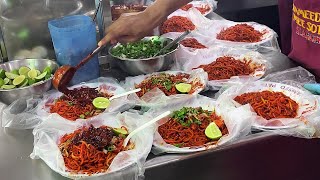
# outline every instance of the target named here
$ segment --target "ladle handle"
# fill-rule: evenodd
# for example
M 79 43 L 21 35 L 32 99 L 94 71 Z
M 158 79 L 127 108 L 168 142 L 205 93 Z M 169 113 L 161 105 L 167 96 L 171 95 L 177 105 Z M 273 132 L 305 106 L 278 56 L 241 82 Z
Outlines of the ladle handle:
M 169 115 L 170 115 L 171 112 L 170 111 L 166 111 L 166 112 L 156 117 L 150 121 L 144 124 L 133 131 L 125 138 L 123 145 L 123 147 L 126 147 L 130 139 L 137 133 L 147 127 L 162 119 L 163 118 L 164 118 Z
M 109 100 L 111 101 L 111 100 L 121 97 L 134 93 L 141 91 L 141 89 L 139 88 L 131 91 L 130 91 L 120 94 L 112 96 Z
M 84 65 L 85 64 L 96 55 L 103 49 L 105 45 L 98 47 L 91 53 L 78 64 L 75 68 L 78 69 Z

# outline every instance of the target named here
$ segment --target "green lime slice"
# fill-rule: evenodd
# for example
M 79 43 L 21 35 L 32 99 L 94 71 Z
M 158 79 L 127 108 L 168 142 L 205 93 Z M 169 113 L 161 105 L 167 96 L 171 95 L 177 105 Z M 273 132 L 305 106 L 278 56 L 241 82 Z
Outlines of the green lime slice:
M 128 135 L 128 131 L 126 129 L 120 128 L 113 128 L 113 132 L 117 134 L 117 135 L 121 134 L 124 135 Z
M 5 83 L 3 79 L 1 77 L 0 80 L 0 87 L 4 85 L 5 85 Z
M 20 86 L 20 88 L 25 87 L 28 85 L 28 80 L 26 78 Z
M 18 86 L 22 84 L 26 78 L 24 75 L 21 75 L 17 77 L 13 80 L 13 85 Z
M 19 75 L 23 75 L 27 76 L 27 74 L 30 70 L 30 68 L 25 66 L 21 66 L 23 67 L 20 67 L 18 73 L 19 71 Z
M 0 69 L 0 78 L 2 78 L 2 79 L 6 77 L 5 73 L 6 71 L 2 69 Z
M 10 84 L 12 83 L 10 79 L 8 78 L 4 78 L 4 83 L 5 85 Z
M 15 69 L 10 72 L 13 74 L 19 75 L 19 70 L 17 69 Z
M 192 88 L 191 84 L 183 83 L 178 83 L 180 84 L 176 84 L 175 87 L 179 92 L 184 93 L 188 93 L 191 89 Z
M 28 77 L 32 79 L 36 78 L 38 76 L 37 71 L 36 69 L 31 69 L 28 73 Z
M 104 97 L 98 97 L 94 99 L 93 102 L 92 102 L 95 107 L 99 109 L 106 109 L 110 104 L 110 100 Z
M 43 72 L 47 72 L 47 74 L 52 74 L 52 72 L 51 67 L 48 66 L 44 68 Z
M 35 78 L 36 80 L 40 80 L 44 79 L 47 74 L 47 72 L 43 72 L 43 73 L 39 75 L 36 77 Z
M 2 89 L 6 89 L 7 90 L 16 88 L 15 87 L 15 85 L 5 85 L 1 86 Z
M 41 71 L 37 69 L 36 70 L 38 77 L 41 73 Z
M 5 72 L 6 77 L 10 79 L 14 79 L 19 76 L 19 75 L 8 72 Z
M 205 134 L 209 139 L 216 140 L 220 139 L 222 136 L 222 134 L 218 126 L 213 122 L 211 122 L 207 127 L 205 130 Z
M 30 86 L 34 84 L 35 82 L 36 84 L 36 80 L 34 79 L 30 79 L 29 77 L 28 82 L 29 87 Z

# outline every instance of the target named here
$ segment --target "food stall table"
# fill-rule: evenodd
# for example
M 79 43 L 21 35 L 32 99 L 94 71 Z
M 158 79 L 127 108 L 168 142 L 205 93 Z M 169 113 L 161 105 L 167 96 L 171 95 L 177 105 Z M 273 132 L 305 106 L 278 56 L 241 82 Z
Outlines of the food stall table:
M 155 156 L 150 154 L 145 165 L 146 170 L 145 175 L 146 179 L 150 179 L 154 180 L 159 179 L 191 179 L 232 179 L 236 178 L 275 179 L 275 177 L 286 177 L 283 179 L 299 179 L 299 177 L 313 177 L 314 170 L 311 162 L 315 162 L 320 160 L 320 156 L 317 150 L 320 145 L 319 140 L 308 140 L 286 137 L 282 137 L 265 132 L 263 133 L 256 133 L 234 143 L 214 149 L 193 154 L 179 155 L 163 155 Z M 64 178 L 50 169 L 42 160 L 32 160 L 29 156 L 33 148 L 33 139 L 32 130 L 18 130 L 5 128 L 1 128 L 0 133 L 0 166 L 1 180 L 16 180 L 20 179 L 27 180 L 59 180 Z M 273 57 L 270 61 L 273 67 L 268 73 L 286 70 L 297 65 L 284 55 L 278 52 L 268 52 L 268 55 Z M 101 64 L 101 76 L 112 76 L 120 80 L 126 76 L 122 71 L 116 68 L 111 68 L 106 64 Z M 133 172 L 130 170 L 124 170 L 121 175 L 125 179 L 125 175 Z M 203 94 L 212 98 L 215 92 L 209 91 Z M 105 56 L 100 62 L 108 62 Z

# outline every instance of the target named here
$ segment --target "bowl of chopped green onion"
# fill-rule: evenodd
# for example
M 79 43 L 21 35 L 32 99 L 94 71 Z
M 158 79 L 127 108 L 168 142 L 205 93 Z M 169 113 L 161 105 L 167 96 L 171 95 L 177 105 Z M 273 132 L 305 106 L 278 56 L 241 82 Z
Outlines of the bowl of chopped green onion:
M 162 48 L 172 41 L 172 39 L 156 36 L 146 37 L 141 40 L 136 42 L 123 44 L 119 43 L 113 46 L 109 49 L 109 53 L 114 59 L 123 71 L 127 72 L 129 74 L 134 76 L 136 75 L 147 74 L 155 72 L 168 70 L 170 66 L 173 62 L 174 56 L 174 52 L 179 48 L 179 44 L 173 46 L 173 47 L 159 55 L 154 57 Z

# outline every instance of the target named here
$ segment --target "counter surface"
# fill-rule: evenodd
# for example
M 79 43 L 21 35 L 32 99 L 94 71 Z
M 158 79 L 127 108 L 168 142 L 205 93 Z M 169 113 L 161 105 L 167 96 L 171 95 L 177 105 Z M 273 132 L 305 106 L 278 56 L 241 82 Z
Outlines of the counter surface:
M 18 130 L 3 128 L 0 131 L 0 168 L 1 180 L 56 180 L 64 179 L 63 177 L 53 171 L 41 160 L 33 160 L 29 158 L 29 156 L 33 148 L 33 136 L 31 130 Z M 244 148 L 249 144 L 253 144 L 257 141 L 264 141 L 264 139 L 269 139 L 273 135 L 266 133 L 258 133 L 231 145 L 208 151 L 194 154 L 182 155 L 166 155 L 158 156 L 150 155 L 146 163 L 146 175 L 147 179 L 171 179 L 175 176 L 183 177 L 187 179 L 194 179 L 195 177 L 190 176 L 190 173 L 185 173 L 182 167 L 189 167 L 193 158 L 199 159 L 191 163 L 192 166 L 203 167 L 209 166 L 213 162 L 205 161 L 203 157 L 215 155 L 215 151 L 220 152 L 226 152 L 232 150 L 232 154 L 238 155 L 238 148 Z M 273 68 L 271 72 L 284 70 L 296 66 L 292 61 L 282 54 L 277 52 L 272 52 L 270 56 L 274 57 L 270 61 L 273 66 Z M 117 69 L 107 70 L 103 64 L 101 67 L 103 76 L 113 76 L 121 80 L 125 76 L 124 73 Z M 198 173 L 204 173 L 209 175 L 211 171 L 207 171 L 206 168 L 201 168 Z M 203 94 L 210 97 L 214 96 L 214 92 L 206 92 Z M 166 178 L 161 176 L 164 169 L 168 170 Z M 179 171 L 175 172 L 173 171 L 169 172 L 168 168 L 171 167 L 171 170 L 178 168 L 181 166 Z M 219 168 L 215 164 L 212 168 Z M 174 175 L 169 173 L 178 173 Z M 185 174 L 189 176 L 184 176 Z

